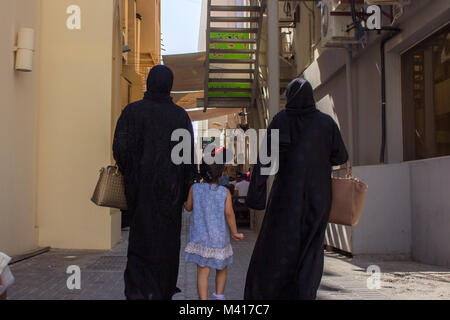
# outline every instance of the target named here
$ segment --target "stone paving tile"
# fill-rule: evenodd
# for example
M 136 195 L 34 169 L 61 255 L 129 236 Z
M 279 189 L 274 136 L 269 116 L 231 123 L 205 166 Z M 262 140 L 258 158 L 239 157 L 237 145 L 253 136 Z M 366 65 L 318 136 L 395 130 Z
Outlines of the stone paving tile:
M 110 251 L 68 250 L 55 250 L 12 265 L 11 269 L 16 278 L 16 282 L 8 292 L 8 298 L 12 300 L 124 300 L 123 270 L 125 269 L 128 231 L 123 231 L 122 240 Z M 354 281 L 350 275 L 333 272 L 333 259 L 327 257 L 322 283 L 318 293 L 318 300 L 334 299 L 338 300 L 371 299 L 387 299 L 377 292 L 366 289 L 363 283 Z M 225 295 L 228 300 L 242 300 L 246 273 L 253 248 L 257 235 L 250 230 L 242 229 L 246 240 L 239 242 L 233 241 L 234 262 L 229 268 Z M 198 296 L 196 288 L 196 268 L 195 264 L 184 262 L 184 248 L 188 240 L 189 224 L 189 214 L 184 213 L 181 240 L 180 264 L 178 281 L 177 285 L 183 291 L 174 296 L 174 300 L 196 300 Z M 69 265 L 78 265 L 81 270 L 81 290 L 68 290 L 66 283 L 68 276 L 65 271 Z M 210 299 L 215 291 L 214 271 L 209 278 L 209 289 Z

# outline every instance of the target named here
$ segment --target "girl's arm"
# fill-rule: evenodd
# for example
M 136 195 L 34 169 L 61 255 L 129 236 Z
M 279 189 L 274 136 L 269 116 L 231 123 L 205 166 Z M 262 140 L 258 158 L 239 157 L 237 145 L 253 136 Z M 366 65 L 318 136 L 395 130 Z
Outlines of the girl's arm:
M 238 241 L 242 240 L 245 236 L 241 233 L 238 233 L 236 223 L 234 211 L 232 205 L 232 199 L 230 191 L 227 188 L 227 195 L 225 205 L 225 213 L 226 217 L 230 230 L 231 234 L 234 239 Z
M 190 188 L 187 200 L 184 205 L 184 207 L 187 211 L 191 212 L 193 209 L 193 184 Z
M 0 295 L 0 300 L 6 300 L 7 298 L 7 292 L 5 291 L 4 293 Z M 3 285 L 1 275 L 0 278 L 0 286 L 1 286 Z

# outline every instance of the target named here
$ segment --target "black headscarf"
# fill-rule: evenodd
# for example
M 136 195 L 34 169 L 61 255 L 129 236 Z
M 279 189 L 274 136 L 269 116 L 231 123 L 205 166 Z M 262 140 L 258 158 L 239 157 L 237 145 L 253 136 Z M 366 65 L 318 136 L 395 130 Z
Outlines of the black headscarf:
M 174 77 L 173 73 L 169 67 L 162 65 L 157 65 L 150 70 L 147 80 L 147 91 L 145 92 L 144 99 L 159 101 L 171 101 L 170 93 L 172 89 Z
M 290 114 L 304 115 L 317 111 L 313 94 L 313 89 L 310 83 L 306 80 L 302 78 L 297 78 L 290 82 L 287 88 L 286 93 L 287 102 L 286 107 L 286 111 Z

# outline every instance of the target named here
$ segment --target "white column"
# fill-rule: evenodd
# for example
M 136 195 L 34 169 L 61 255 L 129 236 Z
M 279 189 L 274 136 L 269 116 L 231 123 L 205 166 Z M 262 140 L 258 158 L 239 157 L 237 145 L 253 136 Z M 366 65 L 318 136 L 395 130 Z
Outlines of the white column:
M 268 11 L 268 39 L 267 43 L 268 77 L 269 101 L 269 112 L 270 120 L 277 114 L 280 109 L 280 86 L 279 82 L 280 78 L 280 63 L 279 59 L 280 43 L 279 14 L 279 7 L 278 1 L 267 1 Z

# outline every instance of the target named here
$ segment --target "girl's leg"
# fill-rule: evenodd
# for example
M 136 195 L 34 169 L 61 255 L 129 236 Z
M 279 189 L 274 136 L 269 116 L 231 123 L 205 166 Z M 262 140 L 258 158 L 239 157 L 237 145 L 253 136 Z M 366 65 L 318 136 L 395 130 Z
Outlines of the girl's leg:
M 209 267 L 205 267 L 197 266 L 197 284 L 199 299 L 202 300 L 207 300 L 208 298 L 208 278 L 210 273 L 210 269 Z
M 220 270 L 216 270 L 216 294 L 219 295 L 224 295 L 225 286 L 227 278 L 227 267 L 223 268 L 225 269 Z

